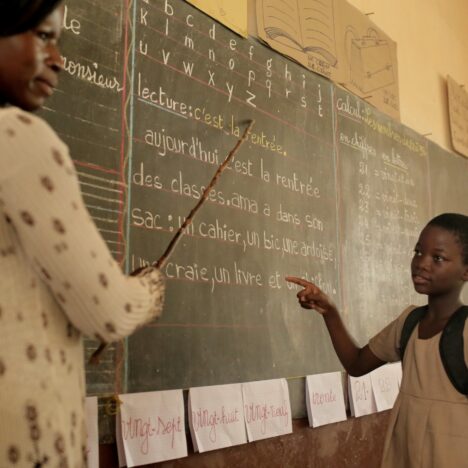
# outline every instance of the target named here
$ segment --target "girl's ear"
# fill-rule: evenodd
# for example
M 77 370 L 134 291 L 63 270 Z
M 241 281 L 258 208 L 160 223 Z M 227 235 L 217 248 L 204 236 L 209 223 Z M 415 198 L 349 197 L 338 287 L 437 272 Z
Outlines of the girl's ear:
M 464 272 L 462 276 L 463 281 L 468 282 L 468 265 L 466 265 L 465 268 Z

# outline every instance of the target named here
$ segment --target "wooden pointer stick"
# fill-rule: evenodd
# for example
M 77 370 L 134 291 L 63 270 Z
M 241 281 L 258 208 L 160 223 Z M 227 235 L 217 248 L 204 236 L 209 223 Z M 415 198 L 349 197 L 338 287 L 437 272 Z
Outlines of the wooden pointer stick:
M 233 158 L 247 137 L 255 122 L 254 120 L 250 120 L 248 127 L 245 130 L 242 136 L 228 155 L 222 164 L 218 168 L 209 184 L 205 189 L 199 201 L 191 211 L 172 239 L 162 256 L 152 265 L 156 267 L 162 268 L 183 234 L 185 229 L 190 225 L 194 217 L 197 212 L 207 199 L 210 192 L 216 184 L 220 176 Z
M 195 215 L 206 200 L 210 192 L 217 182 L 221 174 L 226 168 L 248 136 L 255 122 L 254 120 L 250 120 L 249 123 L 242 136 L 237 142 L 224 161 L 218 168 L 207 187 L 205 189 L 199 201 L 191 211 L 170 242 L 164 253 L 161 256 L 153 265 L 158 268 L 162 268 L 176 246 L 183 234 L 185 229 L 190 225 Z M 99 357 L 108 345 L 105 343 L 101 343 L 99 347 L 94 352 L 90 358 L 88 363 L 95 365 L 99 363 Z

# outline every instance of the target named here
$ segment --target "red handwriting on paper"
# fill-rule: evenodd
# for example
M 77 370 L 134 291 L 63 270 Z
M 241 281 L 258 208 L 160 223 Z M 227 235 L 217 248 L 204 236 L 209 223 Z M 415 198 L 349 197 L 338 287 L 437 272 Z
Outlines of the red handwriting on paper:
M 163 419 L 159 415 L 156 419 L 149 416 L 145 418 L 136 418 L 129 416 L 130 417 L 121 420 L 122 432 L 122 436 L 124 440 L 138 440 L 140 450 L 143 455 L 148 455 L 150 439 L 171 436 L 171 448 L 174 448 L 175 440 L 175 433 L 182 433 L 182 421 L 180 416 L 167 419 Z
M 331 389 L 327 392 L 314 392 L 312 395 L 312 403 L 317 406 L 324 405 L 330 403 L 332 403 L 336 401 L 336 395 Z
M 266 434 L 266 425 L 268 420 L 272 420 L 277 418 L 281 418 L 280 421 L 286 428 L 289 422 L 289 415 L 288 406 L 284 400 L 280 406 L 265 403 L 259 404 L 252 403 L 245 405 L 245 416 L 247 424 L 252 424 L 256 423 L 260 424 L 260 429 L 262 434 Z
M 212 443 L 216 442 L 217 435 L 216 430 L 217 426 L 227 425 L 237 423 L 240 421 L 239 416 L 239 409 L 228 410 L 223 406 L 210 412 L 209 410 L 200 408 L 192 412 L 192 424 L 195 432 L 208 427 L 209 429 L 209 438 Z

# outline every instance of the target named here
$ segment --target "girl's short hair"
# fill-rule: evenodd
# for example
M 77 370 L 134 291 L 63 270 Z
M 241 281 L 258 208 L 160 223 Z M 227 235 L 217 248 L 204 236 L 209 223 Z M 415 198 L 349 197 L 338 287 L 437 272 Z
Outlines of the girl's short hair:
M 462 250 L 463 260 L 466 265 L 468 265 L 468 216 L 456 213 L 444 213 L 437 216 L 428 222 L 427 226 L 438 226 L 450 232 L 456 236 L 461 246 Z
M 62 0 L 0 0 L 0 36 L 9 36 L 22 33 L 36 27 L 46 17 L 53 11 Z

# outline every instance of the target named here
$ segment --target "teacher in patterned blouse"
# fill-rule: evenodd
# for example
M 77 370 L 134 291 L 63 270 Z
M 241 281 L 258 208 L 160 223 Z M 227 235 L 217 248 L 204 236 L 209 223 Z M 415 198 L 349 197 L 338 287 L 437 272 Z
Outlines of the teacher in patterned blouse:
M 76 173 L 66 146 L 44 121 L 29 112 L 39 109 L 54 90 L 62 65 L 58 45 L 64 9 L 57 0 L 0 0 L 0 346 L 0 467 L 86 467 L 86 439 L 84 417 L 85 384 L 82 334 L 108 343 L 131 334 L 136 328 L 160 315 L 164 288 L 161 272 L 153 267 L 144 268 L 134 277 L 125 276 L 114 260 L 84 206 Z

